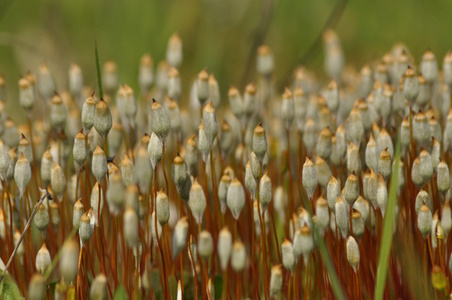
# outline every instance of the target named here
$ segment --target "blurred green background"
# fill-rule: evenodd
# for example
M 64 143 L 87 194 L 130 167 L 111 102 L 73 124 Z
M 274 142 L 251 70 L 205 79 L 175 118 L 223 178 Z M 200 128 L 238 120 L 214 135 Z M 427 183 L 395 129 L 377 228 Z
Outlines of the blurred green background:
M 168 39 L 173 32 L 179 32 L 184 44 L 184 60 L 181 70 L 186 100 L 188 91 L 187 85 L 204 66 L 218 78 L 223 96 L 229 85 L 239 85 L 254 38 L 255 33 L 263 13 L 263 7 L 269 3 L 273 6 L 268 31 L 264 40 L 274 51 L 276 63 L 276 77 L 286 76 L 296 65 L 300 57 L 318 36 L 336 2 L 329 0 L 304 1 L 281 0 L 227 0 L 107 1 L 80 0 L 76 1 L 34 1 L 20 0 L 10 1 L 0 0 L 0 73 L 6 78 L 8 86 L 8 103 L 15 102 L 18 76 L 29 70 L 34 71 L 40 63 L 46 62 L 55 76 L 59 89 L 66 87 L 68 66 L 74 61 L 82 67 L 86 84 L 96 85 L 96 74 L 93 42 L 97 40 L 101 62 L 111 58 L 118 63 L 120 81 L 137 89 L 138 62 L 142 54 L 149 52 L 157 63 L 164 58 Z M 427 48 L 431 48 L 440 62 L 451 45 L 452 1 L 356 1 L 348 1 L 336 28 L 344 49 L 347 63 L 359 68 L 366 62 L 381 57 L 395 42 L 404 42 L 417 60 Z M 307 62 L 308 67 L 323 74 L 322 47 L 318 47 L 314 58 Z

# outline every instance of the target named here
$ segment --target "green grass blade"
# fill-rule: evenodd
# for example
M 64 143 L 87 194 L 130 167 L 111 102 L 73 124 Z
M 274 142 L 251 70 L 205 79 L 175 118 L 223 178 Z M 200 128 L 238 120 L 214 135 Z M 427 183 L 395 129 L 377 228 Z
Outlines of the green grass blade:
M 326 246 L 323 240 L 319 235 L 316 227 L 314 231 L 314 232 L 317 238 L 319 248 L 322 260 L 329 276 L 332 288 L 336 299 L 340 300 L 344 300 L 346 299 L 337 275 L 330 257 Z
M 5 274 L 4 280 L 0 283 L 0 299 L 7 300 L 20 300 L 25 299 L 21 294 L 18 286 L 14 279 L 9 276 L 11 275 Z M 0 274 L 1 276 L 2 272 L 0 269 Z
M 345 300 L 346 298 L 344 293 L 340 282 L 333 264 L 330 257 L 329 253 L 323 238 L 319 234 L 315 222 L 312 221 L 311 217 L 313 214 L 309 201 L 305 193 L 298 189 L 300 196 L 302 199 L 305 207 L 309 213 L 310 224 L 312 224 L 312 229 L 319 247 L 320 255 L 328 274 L 335 298 L 339 300 Z
M 95 43 L 95 55 L 96 63 L 97 73 L 98 83 L 100 95 L 101 98 L 103 98 L 102 81 L 100 67 L 100 62 L 98 53 L 97 40 Z
M 62 249 L 63 249 L 66 244 L 76 235 L 77 231 L 75 228 L 70 232 L 70 233 L 68 237 L 65 240 L 62 247 L 61 246 L 59 250 L 52 261 L 50 266 L 46 271 L 44 274 L 44 278 L 47 282 L 47 280 L 50 276 L 53 270 L 56 266 L 60 258 Z
M 383 231 L 381 239 L 381 244 L 379 252 L 379 257 L 378 261 L 374 299 L 379 300 L 383 299 L 384 292 L 387 273 L 388 271 L 388 262 L 392 243 L 395 209 L 397 200 L 398 176 L 399 163 L 395 163 L 393 167 L 390 185 L 388 203 L 385 218 L 384 217 Z M 400 138 L 398 138 L 394 159 L 395 162 L 398 162 L 400 158 Z

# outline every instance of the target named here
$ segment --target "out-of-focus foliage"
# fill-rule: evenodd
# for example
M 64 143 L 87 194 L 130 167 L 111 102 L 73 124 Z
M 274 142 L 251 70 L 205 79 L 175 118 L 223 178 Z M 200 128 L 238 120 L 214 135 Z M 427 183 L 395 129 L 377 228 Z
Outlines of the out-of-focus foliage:
M 45 1 L 5 0 L 0 5 L 0 71 L 6 78 L 9 90 L 7 102 L 9 107 L 15 96 L 18 75 L 30 70 L 35 71 L 40 62 L 46 62 L 56 76 L 58 87 L 67 85 L 67 70 L 71 62 L 77 62 L 84 71 L 85 82 L 95 85 L 96 81 L 94 53 L 94 41 L 97 40 L 102 62 L 111 57 L 118 63 L 120 80 L 137 89 L 136 81 L 139 59 L 143 53 L 150 52 L 156 63 L 165 57 L 165 51 L 168 38 L 174 32 L 178 31 L 184 43 L 184 63 L 181 70 L 181 78 L 189 78 L 205 67 L 217 77 L 223 96 L 229 84 L 239 85 L 247 58 L 265 5 L 275 2 L 272 17 L 265 41 L 273 50 L 276 58 L 276 76 L 284 76 L 295 67 L 297 60 L 319 34 L 336 1 L 238 0 L 218 0 L 118 1 Z M 379 1 L 349 1 L 336 29 L 341 39 L 347 60 L 359 69 L 364 62 L 381 57 L 395 42 L 404 42 L 415 57 L 419 57 L 428 47 L 441 59 L 451 46 L 450 37 L 452 1 L 433 2 L 423 1 L 415 3 L 383 0 Z M 307 66 L 321 71 L 322 55 L 317 55 Z M 186 79 L 183 83 L 183 102 L 187 99 L 189 83 Z

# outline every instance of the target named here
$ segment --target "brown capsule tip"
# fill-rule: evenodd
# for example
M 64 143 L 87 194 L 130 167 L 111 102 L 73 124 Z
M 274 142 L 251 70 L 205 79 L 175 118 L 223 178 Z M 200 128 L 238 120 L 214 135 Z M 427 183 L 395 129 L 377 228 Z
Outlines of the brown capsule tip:
M 171 98 L 167 97 L 169 98 L 167 98 L 169 102 L 168 107 L 169 110 L 173 110 L 178 108 L 178 105 L 176 101 Z
M 328 206 L 328 203 L 326 199 L 322 196 L 317 199 L 317 203 L 320 207 L 324 207 Z
M 282 275 L 282 266 L 280 265 L 276 265 L 272 267 L 272 273 L 274 274 L 278 274 Z
M 21 161 L 27 161 L 26 157 L 25 157 L 23 152 L 21 152 L 20 155 L 19 161 L 23 162 Z
M 87 212 L 85 212 L 82 216 L 80 220 L 80 222 L 89 223 L 90 223 L 90 217 L 88 215 L 89 211 Z
M 85 101 L 85 104 L 90 105 L 94 105 L 95 103 L 95 102 L 93 97 L 94 93 L 93 91 L 92 96 L 88 97 Z
M 426 212 L 430 211 L 429 207 L 427 205 L 423 204 L 420 209 L 420 212 Z
M 79 207 L 84 207 L 83 203 L 82 202 L 82 198 L 80 198 L 74 203 L 76 204 L 74 204 L 76 208 Z
M 213 73 L 212 72 L 209 76 L 209 84 L 213 84 L 217 82 L 216 81 L 215 77 Z
M 317 166 L 322 165 L 324 165 L 326 163 L 325 160 L 323 160 L 320 156 L 316 155 L 316 158 L 315 163 Z
M 50 151 L 50 147 L 48 148 L 46 148 L 48 149 L 44 152 L 43 157 L 47 159 L 53 159 L 53 157 Z
M 150 135 L 146 133 L 145 133 L 141 139 L 142 142 L 149 142 L 150 138 Z
M 127 164 L 128 165 L 132 164 L 132 163 L 129 158 L 127 154 L 128 153 L 124 153 L 124 158 L 122 163 L 123 165 Z
M 83 129 L 79 129 L 81 130 L 76 134 L 75 138 L 79 140 L 84 140 L 86 139 L 86 135 L 83 133 Z
M 23 144 L 21 143 L 26 142 L 28 145 L 28 141 L 25 135 L 23 134 L 25 133 L 21 133 L 21 139 L 20 144 Z
M 416 74 L 416 73 L 412 67 L 410 66 L 409 65 L 404 75 L 407 78 L 411 78 L 415 76 Z
M 287 245 L 292 244 L 291 241 L 285 238 L 284 237 L 282 245 Z
M 202 188 L 197 179 L 198 178 L 195 178 L 192 186 L 192 189 L 200 189 Z
M 225 182 L 226 183 L 230 183 L 231 181 L 231 179 L 229 175 L 227 174 L 226 174 L 221 177 L 221 181 Z
M 254 83 L 250 83 L 246 86 L 245 90 L 245 94 L 246 93 L 250 95 L 255 95 L 257 90 L 256 91 L 256 87 Z
M 422 57 L 422 60 L 427 61 L 433 61 L 435 60 L 435 56 L 431 50 L 427 50 Z
M 262 125 L 262 122 L 258 123 L 254 130 L 254 134 L 259 135 L 261 135 L 265 133 L 265 130 Z
M 212 101 L 209 101 L 207 105 L 205 106 L 204 111 L 204 112 L 211 113 L 215 113 L 215 110 L 213 106 L 212 105 Z
M 311 233 L 311 229 L 306 225 L 304 225 L 304 226 L 300 228 L 300 233 L 303 235 L 310 235 Z
M 59 105 L 63 103 L 62 99 L 59 95 L 59 94 L 55 92 L 55 93 L 51 100 L 52 104 L 57 105 Z
M 327 138 L 332 136 L 332 134 L 330 130 L 329 126 L 325 127 L 325 128 L 321 130 L 320 135 L 320 136 L 325 137 Z
M 271 49 L 266 45 L 261 45 L 258 49 L 258 55 L 267 55 L 271 54 Z
M 178 152 L 175 158 L 174 157 L 173 163 L 176 165 L 180 165 L 184 163 L 184 161 L 180 155 L 179 154 Z
M 225 119 L 222 124 L 222 129 L 223 133 L 225 131 L 230 131 L 230 126 L 229 124 Z
M 231 185 L 241 185 L 240 181 L 236 178 L 238 177 L 234 177 L 234 179 L 232 181 Z
M 30 82 L 25 78 L 24 77 L 20 78 L 18 85 L 19 85 L 19 88 L 24 89 L 28 88 L 30 86 Z
M 309 159 L 310 158 L 306 156 L 306 160 L 305 161 L 304 166 L 312 166 L 313 165 L 312 161 Z
M 296 89 L 295 90 L 295 95 L 296 97 L 300 97 L 305 95 L 304 90 L 298 85 Z
M 143 66 L 151 66 L 153 62 L 151 55 L 146 53 L 146 54 L 143 55 L 140 61 L 140 64 Z
M 208 73 L 206 69 L 203 69 L 198 75 L 198 79 L 202 81 L 208 81 L 209 75 L 208 77 Z
M 107 103 L 101 98 L 96 105 L 96 112 L 98 112 L 102 115 L 103 114 L 107 114 L 108 112 L 108 108 L 109 108 Z
M 239 92 L 238 92 L 237 88 L 233 87 L 235 86 L 230 86 L 228 91 L 228 95 L 229 97 L 233 97 L 237 96 Z
M 358 210 L 353 209 L 352 215 L 352 219 L 356 219 L 354 220 L 361 218 L 362 215 L 361 214 Z
M 194 134 L 187 140 L 187 144 L 191 146 L 195 146 L 194 147 L 196 146 L 196 142 L 195 141 L 196 135 Z
M 338 87 L 336 82 L 333 78 L 329 83 L 327 88 L 330 90 L 334 90 L 338 88 L 336 87 Z
M 171 68 L 168 73 L 168 77 L 170 78 L 174 78 L 179 77 L 179 72 L 176 68 L 172 67 Z
M 284 92 L 282 96 L 283 99 L 288 99 L 292 98 L 292 92 L 286 87 Z
M 93 151 L 93 155 L 105 155 L 104 151 L 102 149 L 98 144 L 97 147 L 96 146 L 94 153 Z
M 420 85 L 423 85 L 427 83 L 427 81 L 423 75 L 421 74 L 419 74 L 418 77 L 418 81 Z
M 436 210 L 433 215 L 433 220 L 438 220 L 439 216 L 439 214 L 438 210 Z

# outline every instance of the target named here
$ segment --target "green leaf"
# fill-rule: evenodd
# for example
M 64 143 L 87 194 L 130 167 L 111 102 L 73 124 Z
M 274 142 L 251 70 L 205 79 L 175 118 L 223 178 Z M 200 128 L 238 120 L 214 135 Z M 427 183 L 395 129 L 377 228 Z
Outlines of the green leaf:
M 177 282 L 175 278 L 171 276 L 171 277 L 168 278 L 168 282 L 169 288 L 171 299 L 175 299 L 176 298 L 177 290 Z
M 217 275 L 216 277 L 215 275 L 214 281 L 215 299 L 221 299 L 222 294 L 223 290 L 223 277 L 219 275 Z
M 77 232 L 78 231 L 74 228 L 69 235 L 65 240 L 63 246 L 59 250 L 52 261 L 50 266 L 46 271 L 44 274 L 44 279 L 47 281 L 51 274 L 53 270 L 56 266 L 57 265 L 61 255 L 61 252 L 65 245 L 74 237 Z
M 17 285 L 14 281 L 9 275 L 5 275 L 0 285 L 0 299 L 5 300 L 20 300 L 25 298 L 21 295 L 21 294 L 19 289 Z M 2 272 L 0 270 L 0 276 Z
M 100 63 L 98 52 L 97 44 L 97 40 L 95 43 L 95 56 L 96 62 L 97 74 L 99 89 L 100 97 L 103 98 L 102 82 L 101 78 Z
M 392 241 L 393 236 L 393 232 L 395 208 L 397 200 L 398 176 L 399 163 L 394 163 L 392 172 L 393 176 L 391 178 L 387 208 L 383 226 L 383 231 L 381 239 L 381 244 L 380 248 L 376 279 L 375 294 L 374 299 L 379 300 L 383 299 L 386 279 L 388 268 L 388 263 Z M 400 138 L 398 138 L 394 161 L 398 162 L 400 158 Z
M 119 285 L 116 289 L 115 293 L 114 294 L 114 300 L 127 300 L 128 298 L 128 296 L 125 287 L 123 285 Z
M 328 250 L 324 241 L 320 236 L 314 222 L 312 221 L 311 217 L 313 214 L 306 192 L 302 192 L 299 188 L 298 190 L 303 201 L 305 207 L 309 213 L 310 223 L 312 224 L 313 232 L 315 236 L 316 241 L 318 241 L 319 250 L 321 255 L 321 257 L 328 274 L 335 298 L 340 300 L 344 300 L 346 299 L 340 282 L 336 273 L 336 271 L 330 257 Z

